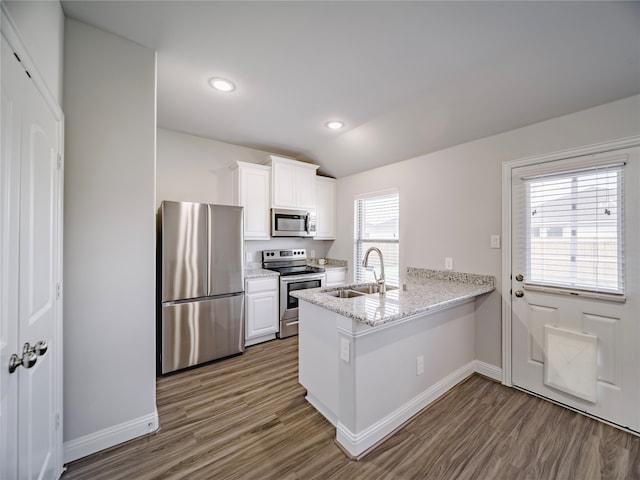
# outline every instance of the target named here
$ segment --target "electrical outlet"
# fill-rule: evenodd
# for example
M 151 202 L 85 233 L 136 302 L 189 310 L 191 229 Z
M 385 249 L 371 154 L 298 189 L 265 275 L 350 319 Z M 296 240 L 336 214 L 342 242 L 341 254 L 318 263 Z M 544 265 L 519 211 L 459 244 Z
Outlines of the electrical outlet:
M 493 249 L 499 249 L 500 247 L 500 235 L 495 235 L 495 234 L 490 236 L 490 247 Z
M 423 374 L 424 370 L 424 357 L 425 356 L 421 355 L 416 358 L 416 375 L 420 375 Z
M 246 251 L 245 256 L 247 262 L 252 262 L 254 257 L 253 254 L 253 252 L 247 252 Z
M 453 270 L 453 258 L 451 257 L 445 257 L 445 269 L 448 270 Z
M 315 259 L 316 258 L 316 254 L 315 250 L 311 249 L 313 250 L 310 250 L 310 255 L 312 259 Z

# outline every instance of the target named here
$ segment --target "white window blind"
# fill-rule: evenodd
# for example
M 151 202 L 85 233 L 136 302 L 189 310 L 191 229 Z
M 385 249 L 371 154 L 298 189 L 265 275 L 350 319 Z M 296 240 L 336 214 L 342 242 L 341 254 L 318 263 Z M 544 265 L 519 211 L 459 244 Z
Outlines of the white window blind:
M 522 224 L 524 228 L 526 254 L 526 284 L 555 287 L 602 293 L 624 294 L 624 204 L 624 164 L 616 164 L 567 172 L 524 178 L 524 208 L 525 218 Z
M 354 207 L 354 231 L 355 235 L 354 250 L 354 278 L 356 282 L 367 282 L 374 281 L 374 273 L 366 270 L 362 267 L 364 256 L 368 248 L 373 247 L 379 248 L 383 254 L 386 282 L 391 285 L 399 286 L 399 193 L 395 191 L 375 194 L 356 199 Z M 369 265 L 374 267 L 375 275 L 380 276 L 381 271 L 380 262 L 377 254 L 373 251 L 369 257 Z

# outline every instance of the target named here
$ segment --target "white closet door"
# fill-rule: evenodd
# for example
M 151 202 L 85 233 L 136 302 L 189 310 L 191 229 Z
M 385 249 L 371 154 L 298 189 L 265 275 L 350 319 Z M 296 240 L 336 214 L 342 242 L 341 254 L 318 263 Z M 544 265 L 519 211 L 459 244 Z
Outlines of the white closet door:
M 10 233 L 2 245 L 1 259 L 10 269 L 10 278 L 2 278 L 2 366 L 3 370 L 1 427 L 2 431 L 2 478 L 33 479 L 55 479 L 60 472 L 61 430 L 59 411 L 61 386 L 59 331 L 61 325 L 59 297 L 61 218 L 61 175 L 58 164 L 59 148 L 59 121 L 2 37 L 2 110 L 3 114 L 2 137 L 2 233 Z M 8 365 L 12 352 L 23 358 L 28 357 L 30 348 L 35 356 L 35 363 L 24 362 L 8 374 Z

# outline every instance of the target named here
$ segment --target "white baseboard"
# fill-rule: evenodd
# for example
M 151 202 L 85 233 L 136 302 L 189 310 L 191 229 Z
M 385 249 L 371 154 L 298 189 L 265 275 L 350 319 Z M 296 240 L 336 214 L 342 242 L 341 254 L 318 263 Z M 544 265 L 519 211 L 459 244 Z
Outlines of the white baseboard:
M 476 371 L 475 361 L 472 361 L 452 373 L 382 419 L 357 434 L 352 432 L 338 421 L 336 429 L 336 439 L 340 446 L 353 458 L 358 458 L 393 433 L 415 415 L 442 395 Z
M 157 409 L 153 413 L 102 430 L 79 438 L 64 442 L 64 462 L 65 464 L 140 436 L 157 431 L 159 427 L 159 419 Z
M 502 375 L 503 373 L 501 368 L 491 364 L 477 360 L 474 360 L 474 371 L 477 373 L 499 382 L 502 382 Z

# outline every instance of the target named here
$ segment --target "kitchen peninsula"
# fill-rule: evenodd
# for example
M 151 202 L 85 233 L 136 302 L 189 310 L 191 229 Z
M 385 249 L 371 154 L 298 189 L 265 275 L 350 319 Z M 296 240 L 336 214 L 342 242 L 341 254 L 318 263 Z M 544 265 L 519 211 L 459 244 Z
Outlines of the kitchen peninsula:
M 358 294 L 357 290 L 366 290 L 362 284 L 338 287 L 302 290 L 293 294 L 300 299 L 299 338 L 299 381 L 307 390 L 307 400 L 335 426 L 337 442 L 350 457 L 359 458 L 391 434 L 418 412 L 475 371 L 475 301 L 494 289 L 494 278 L 490 276 L 412 268 L 408 268 L 406 288 L 388 289 L 386 294 Z

